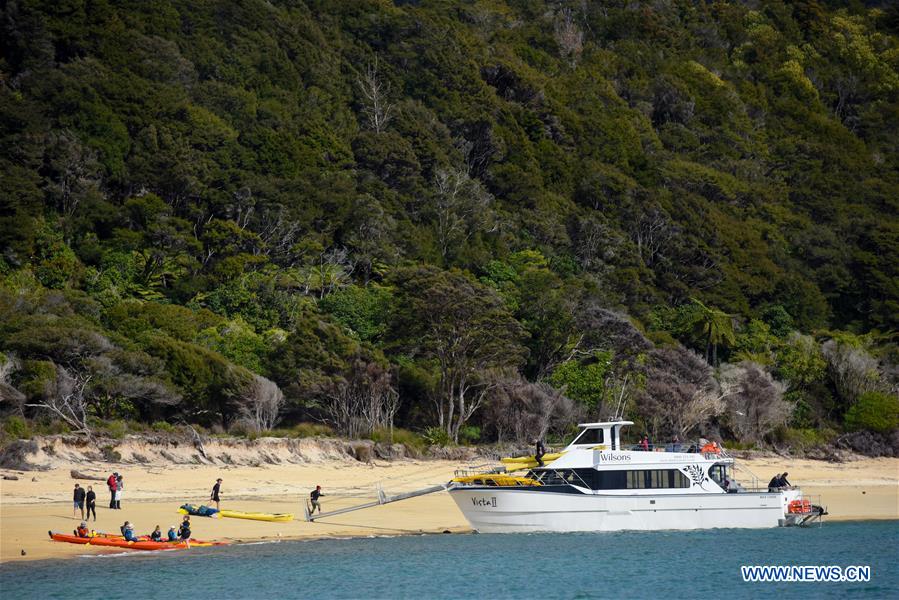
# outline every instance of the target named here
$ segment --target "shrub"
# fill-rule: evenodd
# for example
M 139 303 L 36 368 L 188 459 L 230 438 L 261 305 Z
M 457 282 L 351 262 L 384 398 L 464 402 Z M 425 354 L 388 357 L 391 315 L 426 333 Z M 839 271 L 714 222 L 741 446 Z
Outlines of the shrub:
M 795 450 L 808 450 L 826 445 L 837 437 L 837 432 L 831 429 L 825 428 L 821 429 L 813 428 L 784 428 L 781 434 L 782 441 Z
M 167 422 L 163 421 L 158 421 L 151 424 L 151 429 L 156 432 L 165 433 L 173 433 L 176 428 L 171 424 Z
M 844 418 L 845 427 L 850 430 L 868 430 L 882 433 L 886 433 L 899 428 L 899 397 L 876 391 L 870 391 L 862 394 L 857 402 L 847 412 Z
M 394 428 L 392 437 L 389 429 L 377 429 L 369 436 L 373 441 L 381 443 L 389 443 L 402 444 L 407 447 L 418 451 L 422 451 L 426 448 L 427 444 L 426 440 L 420 435 L 408 430 L 399 428 Z
M 477 443 L 481 437 L 481 428 L 477 426 L 468 425 L 461 428 L 459 436 L 462 443 L 466 445 L 472 445 Z
M 423 437 L 429 445 L 442 446 L 447 446 L 451 444 L 451 439 L 447 431 L 441 427 L 428 427 L 423 434 Z
M 23 418 L 19 416 L 14 415 L 7 418 L 3 427 L 4 431 L 11 437 L 17 439 L 29 439 L 32 435 L 32 431 L 27 421 Z

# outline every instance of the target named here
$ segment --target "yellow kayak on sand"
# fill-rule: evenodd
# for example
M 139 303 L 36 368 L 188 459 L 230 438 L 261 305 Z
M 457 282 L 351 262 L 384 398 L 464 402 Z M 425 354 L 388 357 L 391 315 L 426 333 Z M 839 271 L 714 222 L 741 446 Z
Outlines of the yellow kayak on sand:
M 294 520 L 294 515 L 289 513 L 280 513 L 274 514 L 268 513 L 248 512 L 229 510 L 221 510 L 218 514 L 222 517 L 263 521 L 276 522 L 286 522 Z

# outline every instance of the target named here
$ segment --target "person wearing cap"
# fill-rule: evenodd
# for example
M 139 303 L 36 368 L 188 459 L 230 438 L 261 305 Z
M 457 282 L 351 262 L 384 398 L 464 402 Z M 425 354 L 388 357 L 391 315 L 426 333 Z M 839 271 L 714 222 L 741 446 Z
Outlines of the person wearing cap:
M 177 529 L 174 525 L 171 525 L 167 533 L 167 537 L 169 542 L 173 542 L 178 540 L 178 536 Z
M 75 535 L 78 537 L 85 538 L 89 537 L 89 530 L 86 522 L 83 520 L 75 531 Z
M 321 491 L 321 486 L 317 485 L 315 490 L 310 493 L 311 507 L 310 514 L 314 513 L 317 507 L 320 514 L 321 510 L 320 502 L 319 498 L 325 495 Z

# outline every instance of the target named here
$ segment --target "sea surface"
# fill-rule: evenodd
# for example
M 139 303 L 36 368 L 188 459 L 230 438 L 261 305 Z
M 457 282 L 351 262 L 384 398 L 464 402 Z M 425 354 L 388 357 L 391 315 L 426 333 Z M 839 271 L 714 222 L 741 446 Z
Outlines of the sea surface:
M 688 532 L 634 532 L 582 534 L 430 535 L 264 543 L 152 553 L 131 553 L 0 565 L 0 597 L 14 600 L 37 598 L 171 599 L 290 598 L 576 598 L 827 598 L 899 598 L 899 521 L 833 522 L 807 529 L 715 530 Z M 744 583 L 740 565 L 868 565 L 872 570 L 868 583 Z

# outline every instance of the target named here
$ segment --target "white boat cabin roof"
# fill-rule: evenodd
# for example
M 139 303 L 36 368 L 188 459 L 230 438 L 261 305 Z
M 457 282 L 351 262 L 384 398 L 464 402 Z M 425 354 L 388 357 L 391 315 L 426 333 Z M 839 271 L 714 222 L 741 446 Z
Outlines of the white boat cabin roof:
M 620 439 L 620 433 L 622 429 L 630 425 L 634 425 L 632 421 L 614 421 L 583 423 L 577 425 L 582 429 L 575 438 L 564 450 L 569 450 L 585 448 L 594 448 L 597 446 L 605 446 L 605 449 L 612 450 L 617 450 L 621 448 Z

